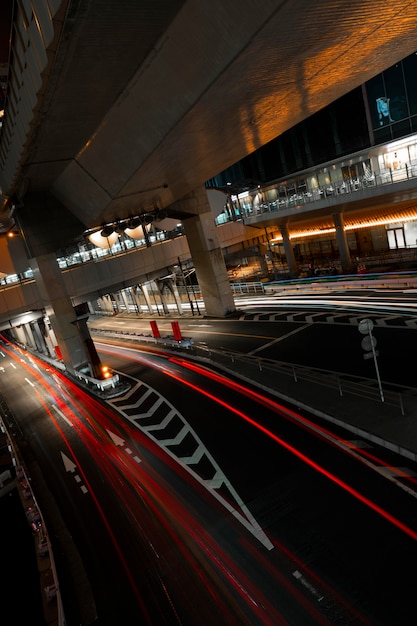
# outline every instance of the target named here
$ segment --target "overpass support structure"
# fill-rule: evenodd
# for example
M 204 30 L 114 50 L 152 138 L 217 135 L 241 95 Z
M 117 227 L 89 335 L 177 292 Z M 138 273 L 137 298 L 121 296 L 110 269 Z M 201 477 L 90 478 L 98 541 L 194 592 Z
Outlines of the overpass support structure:
M 47 193 L 28 195 L 25 199 L 24 206 L 19 209 L 19 224 L 42 303 L 48 317 L 55 343 L 54 347 L 58 358 L 62 360 L 66 368 L 72 373 L 88 371 L 90 377 L 98 379 L 102 378 L 101 363 L 87 326 L 88 317 L 83 307 L 74 307 L 65 286 L 64 279 L 57 261 L 56 251 L 72 230 L 79 231 L 79 223 L 62 204 Z
M 63 204 L 48 192 L 27 194 L 18 212 L 18 223 L 35 280 L 41 303 L 46 312 L 53 340 L 53 348 L 68 370 L 75 372 L 88 372 L 92 378 L 102 378 L 101 363 L 87 327 L 88 310 L 80 301 L 75 307 L 66 286 L 66 281 L 57 262 L 56 251 L 65 245 L 69 237 L 75 237 L 84 227 Z M 235 304 L 212 210 L 206 188 L 202 186 L 175 203 L 172 210 L 187 216 L 183 221 L 184 230 L 201 292 L 205 305 L 206 316 L 223 317 L 235 312 Z M 179 315 L 182 311 L 179 294 L 173 281 L 156 280 L 164 313 L 168 313 L 165 297 L 165 289 L 174 295 Z M 153 311 L 145 285 L 141 285 L 149 310 Z
M 192 192 L 170 207 L 174 212 L 177 208 L 181 213 L 191 214 L 183 221 L 183 225 L 198 281 L 204 301 L 207 315 L 214 317 L 224 317 L 235 311 L 235 305 L 226 266 L 224 259 L 206 189 L 202 186 Z
M 336 239 L 339 250 L 342 272 L 344 273 L 348 273 L 352 271 L 352 261 L 350 252 L 344 227 L 344 222 L 342 213 L 336 213 L 332 215 L 335 227 Z
M 57 356 L 61 358 L 67 369 L 73 373 L 88 370 L 90 377 L 98 379 L 102 378 L 101 363 L 92 340 L 86 323 L 88 318 L 84 311 L 78 312 L 73 306 L 70 298 L 66 292 L 60 269 L 58 265 L 55 252 L 31 259 L 31 264 L 39 291 L 44 302 L 44 307 L 55 336 L 59 350 L 56 350 Z

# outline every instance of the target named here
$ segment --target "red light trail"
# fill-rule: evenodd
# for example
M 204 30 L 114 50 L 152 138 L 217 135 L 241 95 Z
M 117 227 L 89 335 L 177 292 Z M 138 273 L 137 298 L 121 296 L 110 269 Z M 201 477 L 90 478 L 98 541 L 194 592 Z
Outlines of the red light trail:
M 304 463 L 343 489 L 359 501 L 403 532 L 417 542 L 417 532 L 415 531 L 335 475 L 324 468 L 271 431 L 257 422 L 235 407 L 201 387 L 170 371 L 166 367 L 156 365 L 148 359 L 137 356 L 137 350 L 123 350 L 124 357 L 139 361 L 144 361 L 149 365 L 158 369 L 167 375 L 220 405 L 244 420 L 273 440 Z M 210 370 L 180 358 L 169 355 L 161 354 L 172 363 L 215 381 L 253 399 L 257 402 L 274 410 L 287 417 L 295 419 L 306 427 L 311 425 L 314 431 L 319 431 L 323 437 L 329 435 L 334 439 L 334 435 L 322 428 L 310 422 L 295 412 L 279 404 L 255 391 L 248 389 L 237 383 Z M 345 441 L 346 447 L 351 447 Z M 135 357 L 130 353 L 135 352 Z M 111 352 L 107 346 L 107 351 Z

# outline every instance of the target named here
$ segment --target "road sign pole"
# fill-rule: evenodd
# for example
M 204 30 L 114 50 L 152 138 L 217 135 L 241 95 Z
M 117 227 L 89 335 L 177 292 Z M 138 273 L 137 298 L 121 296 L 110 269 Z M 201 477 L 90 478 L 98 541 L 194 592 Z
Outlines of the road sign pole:
M 369 331 L 369 335 L 371 343 L 372 351 L 376 372 L 377 379 L 380 393 L 381 401 L 384 402 L 384 396 L 380 377 L 378 364 L 377 359 L 377 355 L 376 355 L 374 342 L 372 342 L 372 335 L 371 331 Z
M 359 332 L 365 336 L 362 342 L 363 349 L 367 351 L 371 350 L 374 361 L 376 373 L 379 389 L 381 401 L 384 402 L 384 397 L 379 371 L 377 360 L 377 353 L 375 347 L 377 343 L 375 338 L 373 337 L 372 332 L 374 324 L 373 324 L 372 320 L 364 318 L 360 321 L 358 327 Z M 370 353 L 366 352 L 364 358 L 370 357 Z

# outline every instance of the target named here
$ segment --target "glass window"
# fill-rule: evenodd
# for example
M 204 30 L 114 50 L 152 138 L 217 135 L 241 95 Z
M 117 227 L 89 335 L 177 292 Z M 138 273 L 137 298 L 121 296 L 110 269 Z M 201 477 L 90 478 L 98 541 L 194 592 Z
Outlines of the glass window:
M 391 141 L 392 137 L 391 130 L 390 126 L 383 126 L 382 128 L 375 130 L 374 131 L 375 144 L 381 144 L 386 142 Z
M 403 119 L 409 117 L 409 113 L 406 93 L 402 63 L 398 63 L 373 79 L 366 84 L 366 89 L 371 116 L 373 129 L 377 129 Z
M 412 131 L 409 119 L 405 119 L 392 125 L 392 135 L 393 139 L 398 138 L 400 138 L 411 133 Z
M 366 91 L 368 99 L 368 104 L 371 116 L 372 124 L 372 128 L 376 129 L 384 125 L 384 119 L 380 111 L 381 103 L 378 105 L 382 98 L 386 98 L 385 86 L 382 73 L 366 83 Z
M 408 104 L 410 115 L 414 115 L 417 114 L 417 83 L 416 79 L 417 73 L 417 53 L 415 53 L 404 59 L 403 64 L 404 79 L 408 98 Z
M 403 248 L 405 247 L 404 232 L 402 228 L 393 228 L 387 230 L 388 243 L 390 249 Z
M 387 98 L 389 105 L 389 110 L 390 122 L 396 122 L 410 116 L 409 115 L 403 73 L 402 64 L 398 63 L 384 72 L 384 78 Z

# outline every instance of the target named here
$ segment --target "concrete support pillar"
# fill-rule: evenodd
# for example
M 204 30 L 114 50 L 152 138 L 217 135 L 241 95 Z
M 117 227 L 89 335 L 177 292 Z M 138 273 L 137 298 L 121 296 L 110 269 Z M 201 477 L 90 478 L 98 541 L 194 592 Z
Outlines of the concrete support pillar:
M 130 298 L 131 302 L 132 303 L 129 304 L 130 310 L 133 305 L 135 313 L 138 313 L 139 311 L 137 300 L 135 293 L 135 288 L 133 287 L 128 287 L 130 288 L 127 288 L 128 295 L 129 297 L 127 298 L 128 302 Z
M 50 323 L 55 335 L 63 361 L 67 368 L 72 371 L 88 369 L 91 376 L 96 376 L 99 359 L 85 323 L 81 323 L 66 292 L 61 273 L 54 253 L 39 256 L 31 261 L 32 267 L 38 288 Z
M 37 347 L 35 339 L 33 335 L 32 329 L 30 323 L 28 323 L 23 325 L 23 327 L 26 339 L 25 345 L 30 346 L 28 347 L 34 350 L 37 348 Z
M 130 311 L 130 306 L 126 290 L 122 290 L 119 292 L 124 305 L 125 305 L 126 313 L 129 313 Z
M 50 358 L 57 358 L 58 349 L 57 351 L 58 342 L 48 316 L 46 315 L 44 319 L 45 336 L 45 342 Z
M 118 292 L 111 294 L 111 300 L 113 305 L 114 302 L 115 306 L 115 313 L 119 313 L 121 312 L 120 301 L 119 299 L 120 297 Z
M 150 314 L 152 315 L 153 313 L 153 309 L 150 298 L 148 288 L 146 283 L 145 283 L 141 285 L 141 287 L 145 300 L 147 306 Z
M 346 234 L 344 228 L 344 222 L 342 214 L 338 213 L 332 215 L 336 231 L 336 239 L 339 251 L 342 273 L 350 273 L 352 269 L 352 261 L 349 246 L 348 246 Z
M 259 257 L 260 269 L 263 277 L 264 276 L 268 276 L 269 272 L 267 263 L 265 257 L 265 256 L 262 252 L 262 247 L 263 246 L 259 245 Z
M 162 309 L 164 314 L 168 314 L 169 312 L 169 308 L 167 304 L 166 297 L 164 291 L 166 285 L 165 280 L 157 280 L 156 283 L 162 306 Z
M 100 296 L 102 297 L 97 298 L 97 308 L 103 312 L 107 310 L 106 307 L 105 297 L 104 296 Z
M 103 312 L 107 311 L 107 304 L 105 298 L 105 296 L 102 296 L 97 299 L 97 301 L 98 309 L 102 311 Z
M 101 362 L 92 339 L 87 325 L 88 315 L 79 315 L 73 323 L 79 331 L 79 334 L 86 349 L 88 357 L 88 367 L 91 377 L 98 379 L 102 378 L 103 375 Z
M 78 317 L 67 294 L 55 253 L 57 249 L 66 245 L 68 241 L 77 236 L 84 230 L 84 225 L 53 196 L 49 192 L 33 193 L 29 192 L 25 196 L 23 204 L 19 206 L 15 213 L 16 222 L 21 230 L 38 289 L 56 341 L 59 348 L 58 352 L 69 372 L 87 368 L 94 377 L 98 357 L 87 328 L 82 329 L 78 322 Z
M 232 291 L 216 229 L 214 218 L 209 202 L 206 189 L 202 187 L 175 203 L 181 211 L 192 215 L 183 220 L 184 231 L 186 235 L 207 315 L 217 317 L 224 317 L 236 310 Z
M 132 295 L 134 299 L 136 306 L 138 315 L 139 314 L 141 314 L 142 310 L 142 305 L 140 295 L 140 286 L 137 286 L 132 288 Z
M 104 304 L 104 308 L 109 314 L 113 315 L 114 311 L 111 296 L 108 294 L 107 294 L 102 297 L 102 299 Z
M 36 342 L 37 348 L 41 353 L 46 354 L 44 355 L 49 354 L 49 353 L 45 340 L 44 335 L 42 334 L 38 320 L 36 320 L 32 323 L 33 333 Z
M 280 231 L 282 236 L 284 249 L 289 271 L 290 276 L 293 277 L 298 274 L 297 265 L 292 244 L 290 239 L 287 224 L 280 225 Z
M 17 342 L 25 346 L 26 344 L 26 337 L 23 326 L 19 326 L 17 327 L 13 327 L 12 332 L 13 336 Z
M 179 315 L 183 315 L 183 309 L 181 299 L 175 279 L 170 281 L 171 285 L 171 289 L 175 300 L 177 311 Z
M 175 280 L 171 278 L 164 278 L 163 280 L 157 281 L 158 288 L 160 293 L 163 309 L 165 314 L 169 313 L 169 308 L 167 302 L 166 294 L 164 290 L 168 290 L 174 299 L 178 313 L 181 315 L 183 314 L 183 309 L 179 292 L 178 291 L 177 285 Z

